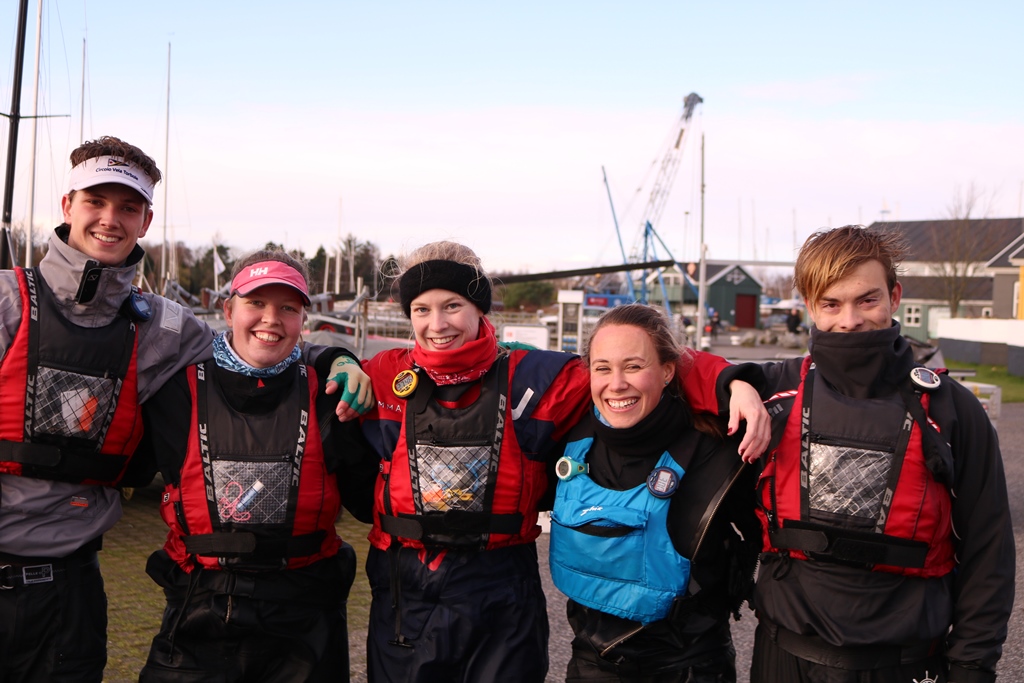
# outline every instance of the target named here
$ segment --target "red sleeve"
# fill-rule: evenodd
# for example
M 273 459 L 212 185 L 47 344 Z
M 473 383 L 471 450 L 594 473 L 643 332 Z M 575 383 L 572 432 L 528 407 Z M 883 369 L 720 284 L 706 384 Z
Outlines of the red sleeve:
M 360 423 L 384 418 L 384 414 L 390 415 L 389 419 L 400 419 L 393 416 L 401 414 L 392 389 L 392 383 L 395 377 L 400 371 L 411 367 L 408 357 L 408 349 L 391 349 L 380 352 L 371 358 L 363 359 L 362 364 L 362 369 L 371 379 L 376 405 L 369 411 L 360 417 Z
M 563 367 L 544 395 L 533 415 L 534 418 L 552 422 L 556 428 L 551 438 L 557 442 L 580 420 L 591 404 L 589 371 L 580 358 L 573 358 Z
M 719 407 L 719 401 L 716 391 L 718 377 L 724 369 L 731 366 L 730 362 L 720 356 L 700 351 L 692 351 L 690 355 L 681 358 L 678 369 L 682 382 L 685 399 L 694 412 L 720 414 Z

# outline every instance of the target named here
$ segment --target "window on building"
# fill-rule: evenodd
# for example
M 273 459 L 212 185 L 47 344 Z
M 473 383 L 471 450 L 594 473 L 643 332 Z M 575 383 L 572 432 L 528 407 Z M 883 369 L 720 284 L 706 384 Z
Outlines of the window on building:
M 904 311 L 903 324 L 908 327 L 921 327 L 922 306 L 918 305 L 907 305 Z

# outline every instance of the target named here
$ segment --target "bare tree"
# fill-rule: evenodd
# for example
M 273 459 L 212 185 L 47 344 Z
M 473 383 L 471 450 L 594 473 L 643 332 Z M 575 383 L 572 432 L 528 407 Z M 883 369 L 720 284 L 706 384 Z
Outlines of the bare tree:
M 780 299 L 788 299 L 794 297 L 793 279 L 793 275 L 792 271 L 767 270 L 761 269 L 758 275 L 763 285 L 763 293 L 768 296 Z
M 941 223 L 943 227 L 933 231 L 931 236 L 934 258 L 934 266 L 944 298 L 948 301 L 951 317 L 958 317 L 961 302 L 966 299 L 973 278 L 978 277 L 983 269 L 986 261 L 1003 246 L 1002 237 L 997 231 L 986 230 L 975 216 L 987 217 L 991 198 L 986 203 L 984 194 L 972 183 L 965 189 L 957 188 L 953 199 L 947 207 L 948 220 Z

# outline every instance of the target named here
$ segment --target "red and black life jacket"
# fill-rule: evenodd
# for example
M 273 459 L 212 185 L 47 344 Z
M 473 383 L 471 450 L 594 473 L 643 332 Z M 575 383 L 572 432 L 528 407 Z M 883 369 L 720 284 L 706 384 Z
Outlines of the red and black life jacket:
M 340 543 L 334 524 L 342 504 L 334 473 L 327 472 L 319 427 L 314 409 L 318 383 L 301 361 L 285 371 L 298 373 L 296 379 L 276 410 L 256 415 L 241 414 L 228 406 L 212 370 L 200 363 L 187 369 L 193 405 L 188 449 L 182 465 L 179 485 L 167 484 L 163 495 L 160 513 L 170 529 L 164 550 L 188 573 L 195 567 L 265 570 L 302 567 L 337 553 Z
M 787 552 L 792 558 L 826 560 L 911 576 L 932 577 L 947 575 L 955 566 L 949 487 L 929 470 L 922 445 L 922 423 L 932 430 L 936 427 L 914 417 L 917 407 L 908 407 L 907 400 L 917 400 L 927 412 L 931 396 L 925 394 L 874 399 L 851 399 L 831 390 L 811 366 L 810 357 L 801 364 L 799 388 L 781 399 L 794 401 L 780 442 L 770 455 L 758 485 L 764 547 L 774 552 Z M 779 409 L 769 405 L 770 414 Z
M 137 325 L 126 315 L 118 315 L 109 325 L 94 328 L 78 326 L 62 315 L 53 294 L 36 269 L 16 268 L 23 317 L 0 368 L 0 473 L 87 484 L 114 485 L 120 480 L 142 435 L 143 424 L 138 399 L 137 372 Z
M 402 405 L 403 424 L 391 457 L 382 459 L 382 474 L 377 483 L 375 510 L 376 522 L 369 539 L 378 548 L 387 549 L 394 537 L 408 547 L 463 548 L 490 549 L 532 542 L 539 533 L 537 518 L 538 502 L 547 490 L 547 459 L 542 454 L 527 455 L 519 442 L 523 437 L 537 440 L 527 406 L 536 404 L 569 356 L 535 353 L 538 362 L 510 367 L 508 355 L 504 353 L 478 382 L 437 387 L 425 372 L 417 369 L 418 386 Z M 479 390 L 479 395 L 469 406 L 452 408 L 466 392 Z M 517 370 L 524 373 L 518 389 L 510 392 Z M 509 398 L 519 396 L 518 403 Z

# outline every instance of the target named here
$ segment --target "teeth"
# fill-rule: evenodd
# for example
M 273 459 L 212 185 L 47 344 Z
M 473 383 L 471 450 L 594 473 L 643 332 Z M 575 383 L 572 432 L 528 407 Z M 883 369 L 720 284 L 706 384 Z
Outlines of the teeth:
M 447 336 L 449 337 L 436 338 L 432 339 L 432 343 L 439 345 L 445 344 L 450 342 L 454 340 L 456 336 Z
M 94 234 L 94 237 L 98 240 L 110 244 L 116 243 L 120 241 L 120 239 L 116 237 L 99 234 Z
M 610 407 L 617 409 L 625 408 L 637 403 L 638 399 L 636 398 L 630 398 L 632 399 L 614 400 L 608 400 L 607 402 Z
M 280 336 L 263 332 L 257 332 L 253 335 L 258 339 L 265 342 L 278 342 L 281 338 Z

